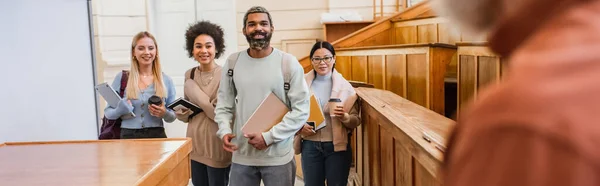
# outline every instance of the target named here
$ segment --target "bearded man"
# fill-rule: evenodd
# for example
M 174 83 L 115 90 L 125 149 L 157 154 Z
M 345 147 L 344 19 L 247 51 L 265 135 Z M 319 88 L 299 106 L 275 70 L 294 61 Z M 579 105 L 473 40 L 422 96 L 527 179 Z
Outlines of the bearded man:
M 309 90 L 304 79 L 304 71 L 297 59 L 293 56 L 270 46 L 270 40 L 274 30 L 270 13 L 265 8 L 258 6 L 249 9 L 244 17 L 244 26 L 242 30 L 249 44 L 249 49 L 232 54 L 224 65 L 230 70 L 223 70 L 218 93 L 218 99 L 215 111 L 215 120 L 219 127 L 217 134 L 223 141 L 225 150 L 232 152 L 232 164 L 230 174 L 230 186 L 259 186 L 262 179 L 265 186 L 293 186 L 295 181 L 295 174 L 296 168 L 294 160 L 293 138 L 296 132 L 303 127 L 308 118 L 309 108 Z M 259 107 L 264 99 L 272 93 L 290 108 L 281 121 L 266 132 L 258 133 L 245 133 L 240 129 Z M 233 131 L 231 126 L 233 119 Z
M 487 35 L 490 48 L 505 58 L 508 65 L 503 81 L 489 87 L 463 112 L 449 140 L 443 171 L 444 186 L 593 186 L 600 185 L 600 83 L 600 0 L 435 0 L 437 10 L 465 30 Z

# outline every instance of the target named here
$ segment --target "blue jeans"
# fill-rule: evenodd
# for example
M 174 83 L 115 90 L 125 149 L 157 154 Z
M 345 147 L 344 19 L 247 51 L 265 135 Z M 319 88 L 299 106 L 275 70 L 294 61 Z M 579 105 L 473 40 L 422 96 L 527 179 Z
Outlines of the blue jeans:
M 191 176 L 192 182 L 194 186 L 227 186 L 229 181 L 229 177 L 230 167 L 224 168 L 214 168 L 193 160 L 191 160 Z
M 352 155 L 350 146 L 349 144 L 346 151 L 334 152 L 334 147 L 332 142 L 319 142 L 303 140 L 302 145 L 302 152 L 301 156 L 302 164 L 302 170 L 303 172 L 305 185 L 310 186 L 324 186 L 327 180 L 327 186 L 346 186 L 347 184 L 349 172 L 352 160 Z
M 260 186 L 261 179 L 265 186 L 294 186 L 295 180 L 296 169 L 296 165 L 295 160 L 292 159 L 289 163 L 283 165 L 277 166 L 248 166 L 232 163 L 230 177 L 230 186 Z

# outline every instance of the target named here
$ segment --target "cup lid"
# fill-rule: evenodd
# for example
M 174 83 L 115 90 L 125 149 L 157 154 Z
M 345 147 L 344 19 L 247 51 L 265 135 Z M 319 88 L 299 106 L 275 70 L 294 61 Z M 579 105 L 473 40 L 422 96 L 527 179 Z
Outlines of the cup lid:
M 329 99 L 329 102 L 341 102 L 341 99 L 337 98 L 333 98 Z

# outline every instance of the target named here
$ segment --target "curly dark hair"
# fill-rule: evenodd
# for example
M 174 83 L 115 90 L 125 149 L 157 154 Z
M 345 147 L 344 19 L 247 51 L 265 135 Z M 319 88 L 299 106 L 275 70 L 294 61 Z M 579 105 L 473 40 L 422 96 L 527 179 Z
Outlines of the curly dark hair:
M 225 49 L 224 36 L 224 32 L 221 26 L 212 23 L 208 21 L 201 21 L 194 24 L 190 24 L 185 34 L 186 45 L 186 49 L 188 53 L 188 57 L 192 58 L 193 54 L 194 42 L 197 37 L 203 34 L 205 34 L 213 38 L 216 50 L 215 58 L 219 58 L 224 53 Z

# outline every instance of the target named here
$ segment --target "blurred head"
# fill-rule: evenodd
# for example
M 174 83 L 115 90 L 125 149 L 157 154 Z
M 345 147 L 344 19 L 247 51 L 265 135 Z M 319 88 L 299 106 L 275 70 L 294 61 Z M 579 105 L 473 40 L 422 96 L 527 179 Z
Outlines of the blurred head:
M 311 63 L 314 70 L 316 74 L 323 76 L 329 74 L 334 70 L 335 64 L 335 51 L 333 46 L 329 42 L 323 41 L 319 41 L 314 44 L 311 50 L 310 55 Z
M 256 50 L 261 50 L 265 49 L 269 47 L 271 38 L 274 28 L 272 24 L 271 16 L 267 10 L 264 7 L 256 6 L 249 9 L 244 16 L 243 22 L 243 33 L 247 40 L 249 44 L 251 49 Z
M 454 24 L 458 24 L 463 30 L 469 33 L 478 35 L 490 32 L 492 28 L 498 24 L 500 18 L 504 8 L 502 5 L 504 4 L 506 0 L 432 0 L 433 7 L 441 16 L 448 17 Z M 527 0 L 518 0 L 522 2 Z M 517 4 L 517 0 L 513 1 Z
M 224 34 L 223 29 L 219 26 L 215 24 L 211 23 L 207 21 L 202 21 L 195 24 L 189 26 L 185 34 L 186 45 L 186 49 L 189 57 L 194 59 L 201 64 L 209 64 L 213 62 L 215 58 L 222 56 L 225 50 L 224 39 Z

